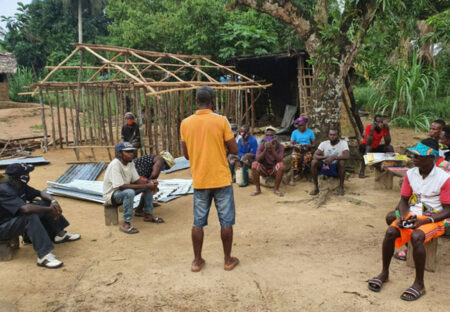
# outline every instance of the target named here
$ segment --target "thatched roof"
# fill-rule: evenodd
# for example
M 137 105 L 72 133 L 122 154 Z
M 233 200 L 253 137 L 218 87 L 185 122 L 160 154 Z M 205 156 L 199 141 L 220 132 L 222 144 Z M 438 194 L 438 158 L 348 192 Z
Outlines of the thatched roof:
M 17 70 L 17 64 L 16 59 L 14 55 L 8 52 L 2 51 L 0 51 L 0 74 L 14 74 Z

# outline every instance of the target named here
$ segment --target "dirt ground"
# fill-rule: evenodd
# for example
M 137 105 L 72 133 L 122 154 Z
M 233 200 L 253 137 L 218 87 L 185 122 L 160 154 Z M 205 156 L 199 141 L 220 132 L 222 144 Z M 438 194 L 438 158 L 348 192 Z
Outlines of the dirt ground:
M 141 231 L 136 235 L 127 235 L 118 231 L 118 226 L 104 226 L 103 205 L 64 198 L 58 198 L 71 225 L 68 230 L 83 234 L 80 241 L 55 246 L 54 253 L 65 263 L 62 269 L 48 270 L 36 266 L 36 257 L 31 245 L 23 246 L 16 252 L 13 261 L 0 262 L 0 311 L 263 311 L 404 311 L 410 308 L 423 311 L 446 311 L 450 304 L 448 276 L 450 276 L 450 238 L 440 238 L 438 252 L 439 265 L 436 273 L 425 273 L 427 295 L 414 303 L 401 301 L 399 295 L 413 283 L 414 270 L 398 260 L 392 260 L 390 280 L 378 294 L 367 289 L 367 280 L 375 276 L 381 270 L 381 245 L 386 227 L 384 215 L 394 208 L 399 199 L 399 188 L 387 191 L 374 190 L 373 172 L 369 171 L 370 176 L 362 181 L 355 174 L 345 183 L 346 197 L 330 199 L 325 206 L 318 209 L 300 201 L 310 198 L 311 182 L 299 182 L 295 187 L 283 186 L 286 195 L 281 199 L 273 195 L 270 189 L 263 188 L 263 194 L 255 198 L 248 196 L 253 190 L 253 185 L 242 189 L 234 185 L 237 215 L 235 225 L 233 254 L 241 259 L 241 264 L 230 272 L 223 271 L 223 256 L 216 213 L 212 211 L 205 231 L 204 254 L 207 264 L 200 273 L 190 273 L 190 266 L 193 256 L 190 235 L 192 223 L 192 196 L 187 196 L 155 208 L 155 215 L 166 219 L 166 224 L 147 224 L 135 217 L 134 225 Z M 31 175 L 30 185 L 40 189 L 45 188 L 48 180 L 56 180 L 69 166 L 66 162 L 75 160 L 73 151 L 51 150 L 44 156 L 52 163 L 37 168 Z M 426 135 L 393 128 L 393 142 L 397 148 L 405 146 Z M 191 178 L 189 169 L 167 175 L 160 178 Z M 17 133 L 16 121 L 11 123 L 12 130 L 1 124 L 2 132 Z M 32 119 L 28 127 L 37 122 Z

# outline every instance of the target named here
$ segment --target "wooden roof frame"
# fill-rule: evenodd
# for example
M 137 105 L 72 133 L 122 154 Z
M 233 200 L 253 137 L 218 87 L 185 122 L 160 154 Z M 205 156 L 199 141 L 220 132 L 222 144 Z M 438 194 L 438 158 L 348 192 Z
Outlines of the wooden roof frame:
M 202 86 L 209 86 L 214 89 L 231 90 L 240 90 L 254 88 L 267 88 L 272 84 L 262 84 L 242 74 L 235 71 L 233 66 L 225 66 L 211 60 L 208 56 L 200 55 L 187 55 L 140 50 L 114 46 L 71 43 L 75 48 L 58 66 L 46 66 L 50 71 L 43 80 L 30 86 L 35 91 L 22 93 L 36 95 L 40 88 L 46 88 L 61 89 L 69 87 L 92 86 L 106 86 L 115 85 L 123 87 L 128 86 L 145 87 L 147 96 L 158 96 L 163 93 L 196 89 Z M 97 70 L 88 79 L 75 82 L 52 82 L 51 78 L 57 71 L 78 69 L 80 78 L 83 70 Z M 80 57 L 80 64 L 75 66 L 68 66 L 64 65 L 78 53 L 88 53 L 98 59 L 103 64 L 99 66 L 83 66 L 83 57 Z M 237 81 L 220 82 L 204 71 L 209 68 L 220 69 L 223 75 L 232 75 Z M 180 77 L 179 73 L 184 71 L 190 68 L 193 74 L 190 80 L 184 80 Z M 99 79 L 99 74 L 104 70 L 109 70 L 111 74 L 109 79 Z M 149 77 L 144 77 L 150 73 L 157 73 L 162 74 L 160 80 Z

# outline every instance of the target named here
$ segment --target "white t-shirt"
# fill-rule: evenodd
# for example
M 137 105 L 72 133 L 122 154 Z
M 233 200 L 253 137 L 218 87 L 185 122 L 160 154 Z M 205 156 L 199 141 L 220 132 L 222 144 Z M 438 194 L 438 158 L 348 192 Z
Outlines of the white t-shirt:
M 105 173 L 103 187 L 103 199 L 109 204 L 111 204 L 111 198 L 114 191 L 118 190 L 119 187 L 125 184 L 130 184 L 137 181 L 140 178 L 135 167 L 134 162 L 130 162 L 125 166 L 119 159 L 115 158 L 108 166 Z
M 318 150 L 322 151 L 324 156 L 328 157 L 332 156 L 336 156 L 338 157 L 342 156 L 343 152 L 350 149 L 349 148 L 347 142 L 344 140 L 340 140 L 337 144 L 333 145 L 331 144 L 330 140 L 326 140 L 326 141 L 321 142 L 319 146 L 318 145 Z M 337 160 L 333 161 L 336 162 Z
M 442 204 L 450 204 L 450 175 L 440 168 L 434 167 L 425 179 L 420 174 L 418 166 L 408 170 L 404 178 L 401 190 L 401 195 L 409 197 L 414 194 L 416 198 L 413 198 L 410 207 L 410 212 L 417 215 L 422 215 L 423 212 L 439 213 L 443 209 Z

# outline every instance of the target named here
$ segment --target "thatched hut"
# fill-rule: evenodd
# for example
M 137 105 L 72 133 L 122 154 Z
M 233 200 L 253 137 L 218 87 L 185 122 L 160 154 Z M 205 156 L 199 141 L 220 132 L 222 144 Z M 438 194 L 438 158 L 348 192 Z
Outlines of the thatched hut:
M 15 56 L 8 52 L 0 51 L 0 101 L 9 101 L 9 87 L 7 74 L 14 74 L 17 69 L 17 64 Z

